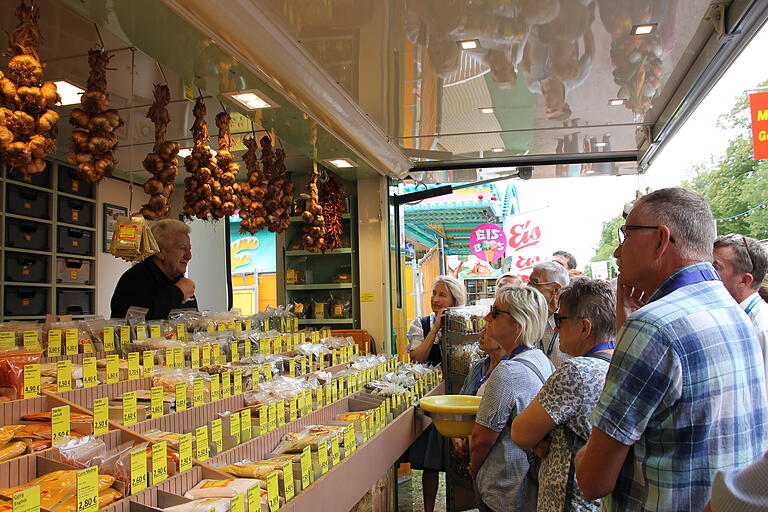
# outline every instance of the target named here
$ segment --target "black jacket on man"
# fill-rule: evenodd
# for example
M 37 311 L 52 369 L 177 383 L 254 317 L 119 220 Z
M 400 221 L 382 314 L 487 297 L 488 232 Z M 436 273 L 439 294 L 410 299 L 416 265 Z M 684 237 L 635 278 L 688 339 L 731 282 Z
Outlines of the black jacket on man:
M 183 292 L 175 284 L 181 277 L 170 279 L 155 263 L 153 257 L 149 257 L 130 268 L 121 277 L 116 287 L 111 300 L 111 318 L 124 318 L 128 309 L 132 306 L 143 307 L 149 310 L 146 316 L 146 320 L 167 319 L 170 311 L 174 309 L 198 309 L 195 297 L 183 304 Z

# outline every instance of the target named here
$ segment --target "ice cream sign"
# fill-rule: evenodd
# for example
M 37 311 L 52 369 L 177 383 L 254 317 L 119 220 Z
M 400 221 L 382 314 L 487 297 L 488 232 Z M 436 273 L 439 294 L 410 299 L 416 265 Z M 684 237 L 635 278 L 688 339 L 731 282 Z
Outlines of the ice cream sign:
M 472 252 L 479 260 L 491 263 L 502 258 L 504 255 L 506 244 L 506 237 L 502 228 L 494 224 L 486 223 L 475 228 L 470 235 L 470 248 Z

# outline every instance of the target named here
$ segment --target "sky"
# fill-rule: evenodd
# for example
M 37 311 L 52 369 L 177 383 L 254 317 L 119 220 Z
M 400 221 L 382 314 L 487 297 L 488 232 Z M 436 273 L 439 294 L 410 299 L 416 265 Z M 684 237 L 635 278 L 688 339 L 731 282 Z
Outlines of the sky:
M 518 189 L 522 211 L 549 206 L 552 235 L 554 239 L 550 245 L 575 254 L 580 270 L 590 261 L 599 242 L 603 222 L 612 218 L 622 212 L 624 204 L 634 199 L 636 189 L 656 189 L 678 185 L 683 181 L 692 177 L 695 164 L 708 162 L 725 151 L 730 137 L 717 126 L 719 116 L 729 111 L 737 97 L 768 78 L 768 72 L 764 68 L 764 52 L 768 45 L 768 26 L 764 26 L 724 75 L 683 126 L 667 144 L 644 175 L 613 177 L 558 178 L 514 182 Z

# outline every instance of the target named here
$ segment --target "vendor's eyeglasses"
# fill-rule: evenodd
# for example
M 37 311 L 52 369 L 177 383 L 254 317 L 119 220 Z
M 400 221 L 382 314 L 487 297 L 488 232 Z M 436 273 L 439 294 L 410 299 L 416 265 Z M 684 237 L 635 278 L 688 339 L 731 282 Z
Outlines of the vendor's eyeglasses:
M 495 319 L 500 313 L 504 313 L 510 315 L 512 314 L 508 311 L 503 310 L 498 308 L 494 305 L 492 305 L 490 309 L 491 318 Z
M 556 330 L 561 328 L 561 321 L 565 319 L 573 318 L 574 317 L 563 315 L 554 315 L 554 320 Z

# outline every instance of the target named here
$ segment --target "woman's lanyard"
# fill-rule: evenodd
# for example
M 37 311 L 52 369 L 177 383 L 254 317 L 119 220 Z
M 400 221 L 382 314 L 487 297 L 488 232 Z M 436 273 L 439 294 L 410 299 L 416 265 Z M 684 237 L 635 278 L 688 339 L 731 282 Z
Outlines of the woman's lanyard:
M 612 340 L 600 343 L 594 346 L 583 355 L 587 357 L 597 352 L 601 351 L 615 348 L 615 342 Z
M 482 376 L 482 372 L 478 373 L 475 380 L 474 393 L 475 395 L 482 385 L 488 380 L 498 364 L 492 368 L 485 376 Z M 503 361 L 508 359 L 508 356 L 505 354 L 499 362 Z
M 752 310 L 762 298 L 761 299 L 760 295 L 756 295 L 750 302 L 744 310 L 747 315 L 749 315 Z

